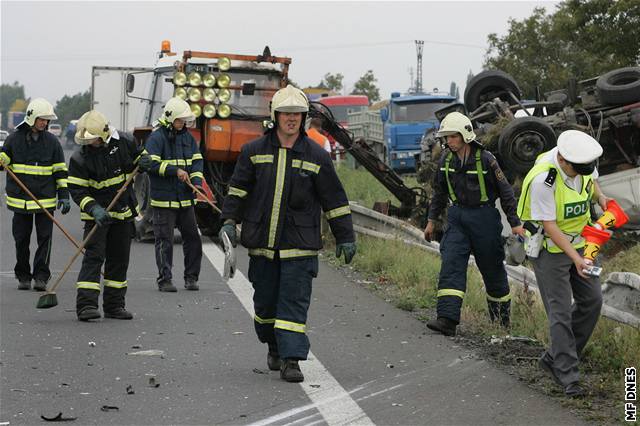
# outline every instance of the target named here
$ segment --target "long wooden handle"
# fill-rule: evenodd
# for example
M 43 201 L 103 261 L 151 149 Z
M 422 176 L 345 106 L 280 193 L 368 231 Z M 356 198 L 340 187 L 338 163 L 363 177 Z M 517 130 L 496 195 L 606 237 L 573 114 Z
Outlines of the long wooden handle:
M 204 198 L 209 205 L 215 210 L 219 213 L 222 213 L 220 209 L 210 200 L 208 198 L 204 192 L 203 192 L 198 188 L 193 185 L 190 181 L 191 180 L 186 180 L 185 183 L 196 192 Z
M 54 284 L 51 288 L 47 290 L 47 293 L 54 293 L 57 287 L 61 283 L 62 279 L 73 263 L 80 254 L 86 245 L 95 233 L 97 231 L 98 225 L 94 224 L 93 228 L 92 228 L 87 236 L 82 242 L 74 255 L 70 260 L 63 271 Z M 116 196 L 112 200 L 106 209 L 107 212 L 111 210 L 115 205 L 121 196 L 126 190 L 129 185 L 137 174 L 139 169 L 138 165 L 127 179 L 124 184 L 117 192 Z
M 35 196 L 24 184 L 11 169 L 7 166 L 5 166 L 5 169 L 14 180 L 21 188 L 24 191 L 30 196 L 33 200 L 53 222 L 60 230 L 69 240 L 73 244 L 77 247 L 80 247 L 79 243 L 70 235 L 54 217 L 40 202 Z

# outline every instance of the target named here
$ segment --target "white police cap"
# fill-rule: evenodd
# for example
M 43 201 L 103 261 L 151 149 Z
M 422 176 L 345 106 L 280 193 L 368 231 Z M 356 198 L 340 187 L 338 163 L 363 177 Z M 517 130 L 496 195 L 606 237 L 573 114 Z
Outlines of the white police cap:
M 566 161 L 577 164 L 588 164 L 594 161 L 602 155 L 603 149 L 599 142 L 589 135 L 581 131 L 575 130 L 568 130 L 561 133 L 557 141 L 557 145 L 559 152 Z

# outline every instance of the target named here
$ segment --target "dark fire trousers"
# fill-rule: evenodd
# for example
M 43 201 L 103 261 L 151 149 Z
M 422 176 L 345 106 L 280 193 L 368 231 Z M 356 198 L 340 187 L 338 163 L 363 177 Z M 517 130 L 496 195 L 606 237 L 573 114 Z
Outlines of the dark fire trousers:
M 255 312 L 254 323 L 257 335 L 260 341 L 269 344 L 271 350 L 276 345 L 279 354 L 282 359 L 306 360 L 310 346 L 309 340 L 306 334 L 306 324 L 312 289 L 312 279 L 316 277 L 318 272 L 318 258 L 314 257 L 286 260 L 277 259 L 273 260 L 260 256 L 250 256 L 248 276 L 255 290 L 253 299 Z
M 467 272 L 469 256 L 473 253 L 477 265 L 482 275 L 489 301 L 506 302 L 510 300 L 509 289 L 506 272 L 503 262 L 505 258 L 503 243 L 501 235 L 502 227 L 499 211 L 494 207 L 489 205 L 474 207 L 468 207 L 453 205 L 448 210 L 448 226 L 440 243 L 441 263 L 438 286 L 437 316 L 447 318 L 459 323 L 461 307 L 466 290 Z
M 49 267 L 50 261 L 53 227 L 53 222 L 49 219 L 45 213 L 20 213 L 14 212 L 12 224 L 12 231 L 16 249 L 16 264 L 14 270 L 16 278 L 20 281 L 31 281 L 31 279 L 41 280 L 45 282 L 49 281 L 51 275 Z M 33 273 L 30 267 L 30 241 L 34 220 L 36 229 L 37 241 L 38 246 L 35 254 L 33 266 Z
M 172 277 L 174 229 L 176 225 L 181 234 L 184 254 L 184 281 L 198 281 L 201 268 L 202 252 L 202 244 L 196 220 L 194 206 L 185 208 L 163 208 L 153 207 L 153 227 L 155 239 L 155 254 L 157 267 L 159 272 L 157 282 L 172 282 Z
M 104 273 L 103 282 L 104 286 L 103 305 L 104 312 L 113 312 L 125 307 L 125 297 L 127 289 L 127 275 L 132 237 L 135 232 L 133 222 L 115 220 L 105 226 L 99 227 L 85 248 L 86 252 L 78 278 L 77 285 L 77 314 L 88 307 L 98 308 L 98 300 L 100 292 L 100 279 L 101 269 L 104 262 Z M 86 221 L 84 227 L 84 239 L 94 226 L 94 221 Z

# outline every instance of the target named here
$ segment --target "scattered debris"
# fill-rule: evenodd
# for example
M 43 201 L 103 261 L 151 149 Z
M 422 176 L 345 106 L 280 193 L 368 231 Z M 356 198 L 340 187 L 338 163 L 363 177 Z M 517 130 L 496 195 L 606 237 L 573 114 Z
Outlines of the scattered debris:
M 308 386 L 315 388 L 319 388 L 322 386 L 317 384 L 316 384 L 312 384 Z
M 392 406 L 401 407 L 404 405 L 400 403 L 392 403 Z
M 368 333 L 364 335 L 366 336 L 364 337 L 369 337 L 370 339 L 371 335 L 372 334 Z
M 257 368 L 254 368 L 252 371 L 257 374 L 268 374 L 268 372 L 264 370 L 261 370 Z
M 152 349 L 154 350 L 145 350 L 127 353 L 127 355 L 136 356 L 158 356 L 164 359 L 165 353 L 163 350 L 158 350 Z
M 134 391 L 132 386 L 130 385 L 129 384 L 126 388 L 126 392 L 128 395 L 132 395 L 135 394 L 135 391 Z
M 149 387 L 158 388 L 160 385 L 161 384 L 157 382 L 155 377 L 150 377 L 148 381 L 148 385 Z
M 43 415 L 40 416 L 42 420 L 53 422 L 76 421 L 77 417 L 63 417 L 63 416 L 62 412 L 60 412 L 54 417 L 47 417 Z
M 387 363 L 386 366 L 388 368 L 394 368 L 394 365 L 389 363 Z
M 141 345 L 137 344 L 135 345 L 134 345 L 130 348 L 135 349 L 141 349 L 142 347 Z
M 241 335 L 245 333 L 241 331 L 237 331 L 232 333 L 234 335 Z
M 9 389 L 13 392 L 21 392 L 26 393 L 27 391 L 28 390 L 13 388 L 15 389 Z
M 90 341 L 89 343 L 88 341 L 88 345 L 91 347 L 95 347 L 96 345 L 97 344 L 93 341 Z
M 104 405 L 101 407 L 101 411 L 107 412 L 111 411 L 115 411 L 119 410 L 119 407 L 115 406 L 112 406 Z

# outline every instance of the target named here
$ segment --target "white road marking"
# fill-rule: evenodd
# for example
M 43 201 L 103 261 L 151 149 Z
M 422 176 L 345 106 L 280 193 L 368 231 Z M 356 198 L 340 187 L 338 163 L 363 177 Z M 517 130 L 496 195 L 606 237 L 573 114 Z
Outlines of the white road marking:
M 265 425 L 282 420 L 310 409 L 315 408 L 320 412 L 328 425 L 373 425 L 372 421 L 357 404 L 348 393 L 328 371 L 313 353 L 309 352 L 309 360 L 303 363 L 303 372 L 306 380 L 300 385 L 313 403 L 308 406 L 300 407 L 260 421 L 255 425 Z M 228 280 L 227 284 L 253 319 L 254 314 L 253 305 L 253 289 L 251 284 L 241 271 L 237 270 L 234 278 Z M 223 276 L 224 260 L 224 253 L 214 242 L 203 242 L 203 251 L 219 274 Z M 311 387 L 312 384 L 319 387 Z

